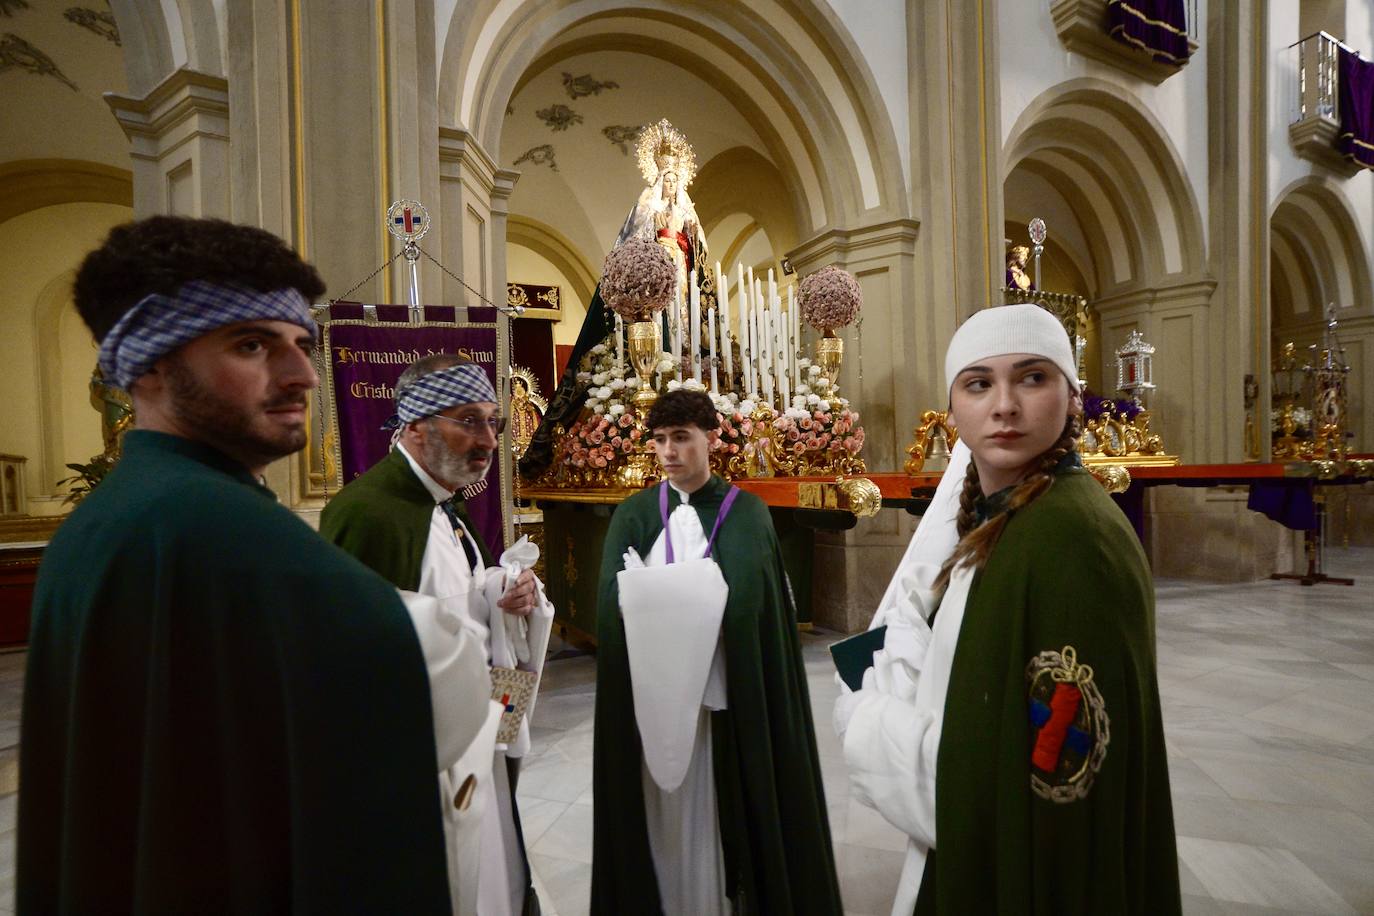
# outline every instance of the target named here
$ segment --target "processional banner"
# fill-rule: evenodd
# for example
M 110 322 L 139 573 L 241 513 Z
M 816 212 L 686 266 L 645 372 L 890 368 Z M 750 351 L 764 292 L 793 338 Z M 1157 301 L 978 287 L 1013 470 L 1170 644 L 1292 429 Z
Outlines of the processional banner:
M 482 367 L 497 387 L 497 329 L 495 308 L 462 308 L 466 321 L 457 321 L 459 311 L 452 307 L 425 307 L 423 322 L 410 322 L 407 306 L 376 306 L 376 320 L 369 318 L 362 305 L 338 304 L 330 306 L 328 319 L 321 321 L 326 380 L 330 395 L 334 439 L 338 444 L 342 483 L 349 482 L 384 458 L 390 449 L 392 432 L 382 426 L 394 412 L 395 384 L 408 365 L 427 355 L 450 353 L 466 357 Z M 466 507 L 487 545 L 498 555 L 504 547 L 500 476 L 502 464 L 497 454 L 487 478 L 467 490 Z

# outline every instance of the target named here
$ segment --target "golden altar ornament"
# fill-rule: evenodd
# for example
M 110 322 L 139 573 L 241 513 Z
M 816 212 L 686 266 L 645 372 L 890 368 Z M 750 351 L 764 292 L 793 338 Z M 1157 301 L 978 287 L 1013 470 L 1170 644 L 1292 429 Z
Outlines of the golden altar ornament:
M 843 359 L 844 341 L 835 335 L 833 329 L 826 329 L 823 337 L 816 342 L 816 360 L 826 377 L 837 380 Z
M 633 403 L 639 410 L 646 410 L 657 400 L 657 392 L 653 389 L 650 379 L 659 360 L 662 348 L 661 333 L 658 322 L 653 320 L 642 320 L 631 323 L 628 328 L 628 346 L 630 359 L 640 383 L 640 387 L 633 396 Z
M 902 469 L 908 474 L 916 474 L 924 470 L 928 460 L 940 467 L 932 466 L 931 470 L 944 470 L 950 451 L 958 438 L 957 429 L 949 423 L 948 411 L 926 410 L 921 415 L 919 425 L 914 429 L 912 444 L 905 449 L 908 458 Z

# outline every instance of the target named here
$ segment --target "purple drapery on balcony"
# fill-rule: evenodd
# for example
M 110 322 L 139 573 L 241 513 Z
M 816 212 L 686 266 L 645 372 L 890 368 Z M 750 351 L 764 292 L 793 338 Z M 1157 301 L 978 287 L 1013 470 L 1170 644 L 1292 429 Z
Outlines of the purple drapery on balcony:
M 1188 42 L 1187 18 L 1184 0 L 1108 0 L 1106 27 L 1111 37 L 1152 55 L 1156 61 L 1173 64 L 1183 64 L 1191 54 Z
M 1335 144 L 1341 153 L 1363 167 L 1374 170 L 1374 62 L 1364 61 L 1358 55 L 1343 48 L 1339 48 L 1339 73 L 1338 77 L 1340 134 Z

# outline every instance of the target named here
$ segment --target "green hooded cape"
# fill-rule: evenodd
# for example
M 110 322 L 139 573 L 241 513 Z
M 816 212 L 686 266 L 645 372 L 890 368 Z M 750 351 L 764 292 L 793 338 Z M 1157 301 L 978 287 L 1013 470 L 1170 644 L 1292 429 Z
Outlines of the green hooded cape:
M 320 533 L 327 540 L 337 545 L 399 588 L 409 591 L 417 591 L 421 576 L 421 567 L 436 502 L 398 448 L 394 448 L 381 461 L 346 485 L 330 499 L 320 517 Z M 460 498 L 450 503 L 470 532 L 476 530 Z M 493 565 L 491 555 L 481 537 L 473 536 L 485 565 Z
M 842 913 L 807 687 L 791 595 L 768 509 L 758 497 L 741 492 L 720 530 L 714 552 L 730 591 L 722 625 L 726 659 L 728 710 L 712 713 L 713 748 L 720 826 L 730 897 L 752 914 Z M 600 580 L 594 750 L 594 838 L 591 912 L 599 914 L 659 913 L 661 905 L 649 847 L 641 781 L 642 751 L 636 726 L 624 629 L 620 614 L 616 574 L 623 568 L 623 554 L 631 545 L 646 558 L 662 530 L 657 487 L 631 495 L 616 511 L 606 538 Z M 729 484 L 714 475 L 691 499 L 705 531 L 711 531 Z M 681 503 L 678 493 L 669 489 L 669 513 Z
M 47 549 L 36 588 L 24 698 L 18 821 L 16 911 L 23 913 L 450 913 L 428 678 L 412 621 L 391 585 L 321 539 L 228 457 L 204 445 L 170 435 L 138 430 L 126 434 L 121 462 L 59 529 Z
M 937 851 L 927 865 L 916 910 L 917 914 L 1146 914 L 1160 916 L 1180 913 L 1179 881 L 1166 754 L 1157 685 L 1153 586 L 1145 556 L 1126 518 L 1087 471 L 1062 472 L 1047 492 L 1009 520 L 1000 541 L 971 586 L 950 678 L 938 755 L 936 793 Z M 1085 797 L 1053 802 L 1032 791 L 1032 774 L 1045 785 L 1064 785 L 1077 764 L 1072 750 L 1062 751 L 1060 769 L 1043 771 L 1031 761 L 1038 734 L 1027 669 L 1043 652 L 1060 653 L 1072 646 L 1079 664 L 1090 666 L 1107 720 L 1105 755 Z

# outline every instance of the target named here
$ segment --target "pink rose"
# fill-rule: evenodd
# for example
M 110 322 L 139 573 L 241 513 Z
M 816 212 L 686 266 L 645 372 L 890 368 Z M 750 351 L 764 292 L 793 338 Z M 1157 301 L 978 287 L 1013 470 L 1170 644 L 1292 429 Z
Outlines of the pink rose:
M 741 421 L 741 431 L 746 437 L 751 435 L 753 431 L 753 423 L 752 419 L 746 418 Z
M 617 424 L 622 428 L 627 428 L 632 425 L 633 419 L 629 414 L 622 414 Z
M 594 430 L 589 437 L 589 441 L 593 444 L 599 444 L 605 439 L 605 434 L 599 430 Z
M 633 442 L 627 438 L 621 439 L 621 449 L 625 454 L 629 454 L 633 449 Z
M 806 443 L 799 441 L 793 444 L 792 449 L 797 455 L 803 454 L 806 450 Z
M 787 440 L 795 442 L 800 438 L 800 432 L 795 428 L 787 429 Z
M 736 444 L 731 444 L 729 447 L 729 453 L 733 455 L 739 453 L 739 446 Z
M 630 435 L 630 439 L 636 443 L 641 438 L 642 432 L 640 429 L 636 428 L 631 430 Z
M 608 463 L 606 459 L 598 455 L 593 460 L 593 466 L 597 468 L 605 468 Z

